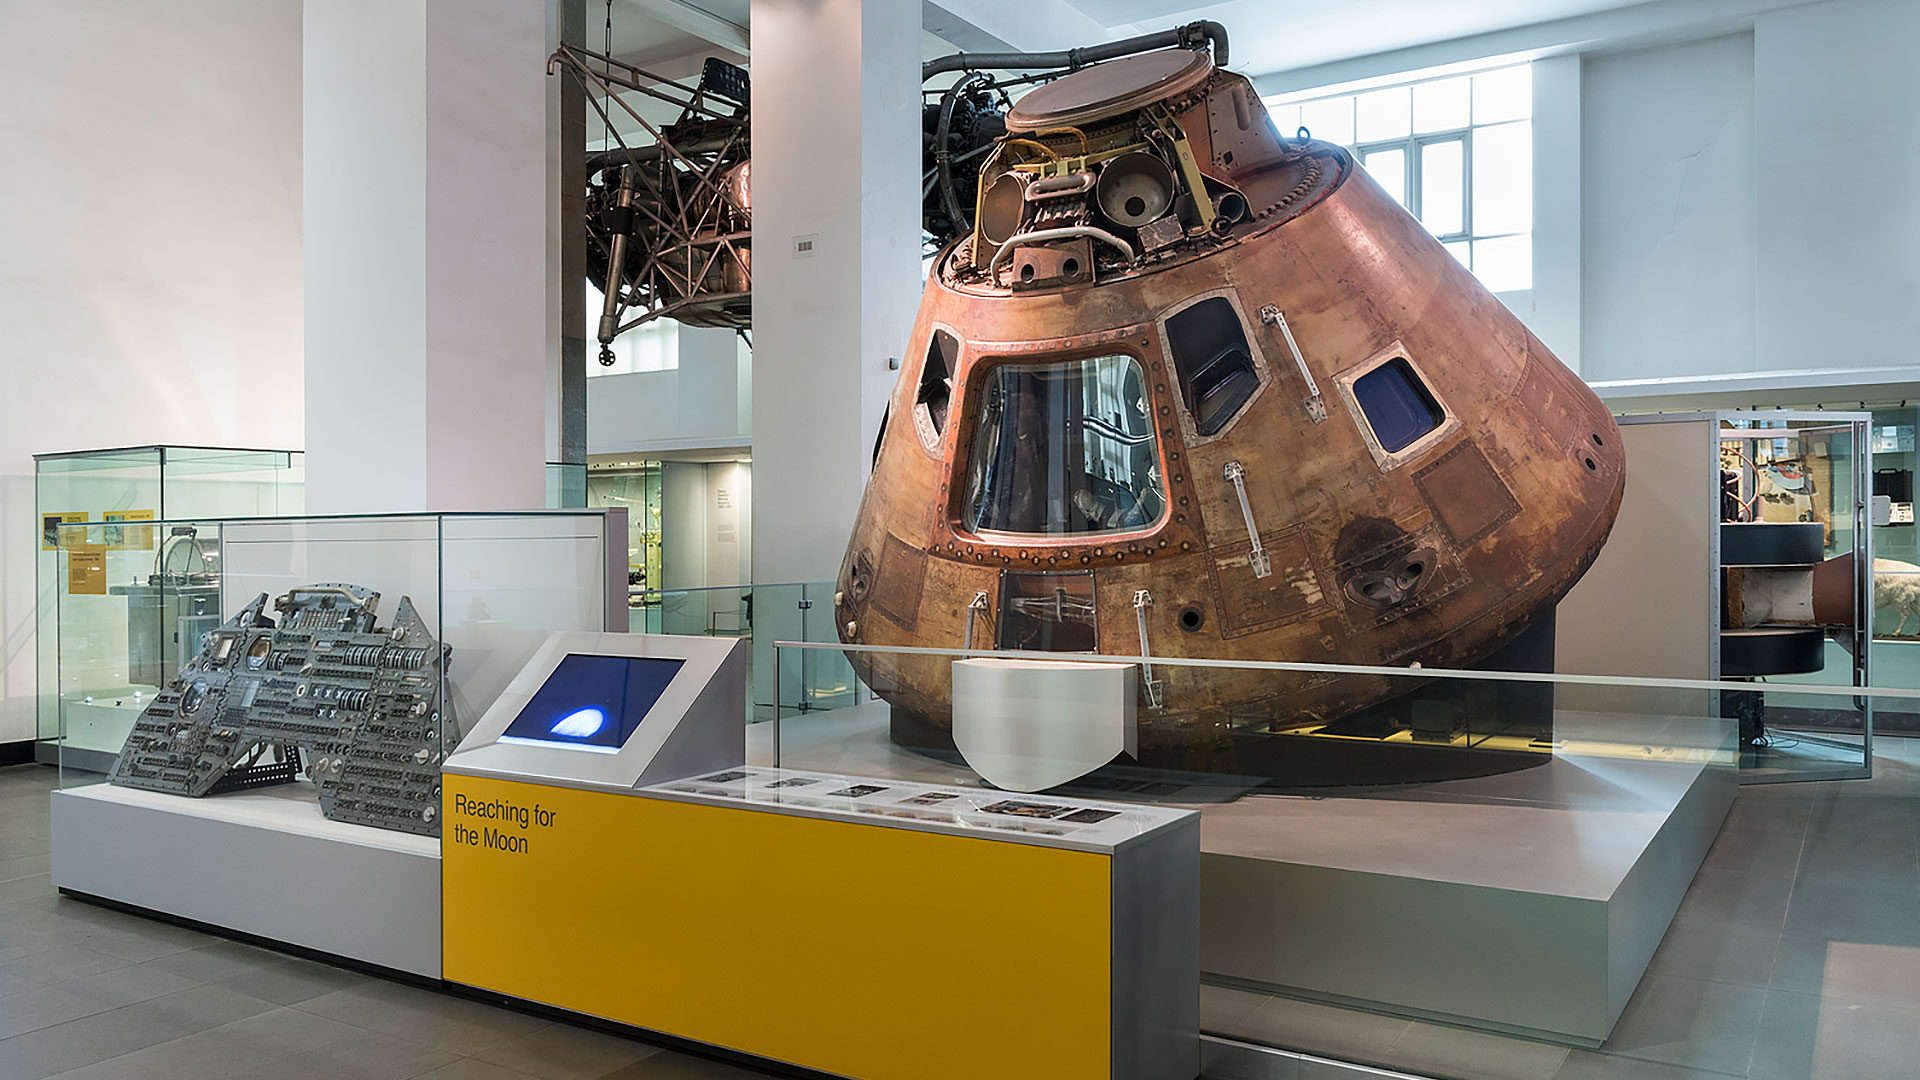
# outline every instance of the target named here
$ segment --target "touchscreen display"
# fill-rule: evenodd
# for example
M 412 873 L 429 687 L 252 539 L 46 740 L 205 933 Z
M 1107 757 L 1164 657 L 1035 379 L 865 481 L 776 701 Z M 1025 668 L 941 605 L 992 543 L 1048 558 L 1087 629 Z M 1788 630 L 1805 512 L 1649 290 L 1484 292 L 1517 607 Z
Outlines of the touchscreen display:
M 569 654 L 562 661 L 502 734 L 500 741 L 572 748 L 607 753 L 617 752 L 646 717 L 686 661 L 676 659 Z

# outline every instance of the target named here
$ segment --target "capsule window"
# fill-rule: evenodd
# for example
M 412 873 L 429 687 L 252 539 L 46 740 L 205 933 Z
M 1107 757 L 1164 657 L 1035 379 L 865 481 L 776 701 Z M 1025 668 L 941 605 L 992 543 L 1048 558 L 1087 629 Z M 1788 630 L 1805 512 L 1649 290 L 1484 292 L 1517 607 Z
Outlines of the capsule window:
M 1407 360 L 1396 356 L 1354 380 L 1352 387 L 1353 395 L 1382 450 L 1390 455 L 1404 449 L 1439 427 L 1445 421 L 1445 413 Z
M 953 377 L 959 354 L 959 343 L 953 335 L 943 330 L 936 330 L 932 336 L 920 377 L 916 403 L 925 413 L 933 434 L 937 437 L 943 433 L 948 416 Z
M 1122 532 L 1149 528 L 1163 516 L 1167 503 L 1160 476 L 1157 437 L 1148 411 L 1144 374 L 1137 360 L 1123 354 L 1062 361 L 997 365 L 973 381 L 980 384 L 965 475 L 962 526 L 966 531 L 1050 535 Z
M 1218 435 L 1249 400 L 1258 386 L 1258 375 L 1238 312 L 1225 297 L 1209 297 L 1166 319 L 1166 330 L 1184 401 L 1199 436 Z

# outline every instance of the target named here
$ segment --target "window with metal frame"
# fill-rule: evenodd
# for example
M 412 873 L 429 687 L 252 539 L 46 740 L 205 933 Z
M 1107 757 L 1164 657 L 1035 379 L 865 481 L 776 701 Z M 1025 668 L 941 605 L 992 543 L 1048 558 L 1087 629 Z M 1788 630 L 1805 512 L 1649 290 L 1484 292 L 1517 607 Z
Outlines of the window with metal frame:
M 1166 330 L 1183 400 L 1199 436 L 1207 437 L 1220 433 L 1258 389 L 1258 375 L 1240 316 L 1227 298 L 1215 295 L 1180 310 L 1166 320 Z
M 953 334 L 943 329 L 936 329 L 931 338 L 921 373 L 916 399 L 916 407 L 924 412 L 925 420 L 936 440 L 943 433 L 947 420 L 954 375 L 958 366 L 960 348 L 958 340 Z
M 1401 451 L 1440 427 L 1445 420 L 1445 413 L 1419 375 L 1403 357 L 1393 357 L 1352 381 L 1353 396 L 1382 450 L 1390 455 Z
M 1290 135 L 1303 126 L 1313 137 L 1347 146 L 1375 181 L 1405 207 L 1493 292 L 1511 292 L 1532 288 L 1532 190 L 1531 129 L 1532 89 L 1530 65 L 1522 64 L 1469 74 L 1409 80 L 1405 84 L 1334 95 L 1305 91 L 1266 99 L 1277 130 Z
M 1109 355 L 1061 361 L 1002 363 L 981 375 L 963 484 L 962 525 L 966 531 L 1046 536 L 1122 532 L 1148 528 L 1163 517 L 1167 505 L 1159 470 L 1157 437 L 1150 417 L 1141 363 L 1129 355 Z

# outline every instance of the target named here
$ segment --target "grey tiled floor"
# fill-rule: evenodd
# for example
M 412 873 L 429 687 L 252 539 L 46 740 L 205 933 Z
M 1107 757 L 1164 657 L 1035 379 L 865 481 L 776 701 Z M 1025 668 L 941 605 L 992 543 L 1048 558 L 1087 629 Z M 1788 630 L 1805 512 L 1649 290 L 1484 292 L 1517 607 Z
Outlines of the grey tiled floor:
M 58 896 L 49 883 L 48 797 L 57 775 L 48 767 L 24 765 L 0 768 L 0 1080 L 408 1080 L 750 1080 L 767 1074 L 320 964 Z
M 1203 990 L 1202 1023 L 1209 1031 L 1427 1076 L 1481 1080 L 1776 1080 L 1920 1078 L 1920 740 L 1884 739 L 1874 781 L 1745 788 L 1650 968 L 1607 1045 L 1592 1052 L 1211 986 Z M 726 1080 L 767 1074 L 367 976 L 56 896 L 49 883 L 47 797 L 56 775 L 42 766 L 0 767 L 0 1080 L 202 1080 L 206 1078 L 420 1080 Z
M 1424 1075 L 1469 1080 L 1808 1080 L 1912 1080 L 1920 1075 L 1920 739 L 1883 738 L 1877 742 L 1874 780 L 1745 787 L 1650 966 L 1606 1045 L 1591 1052 L 1220 987 L 1205 987 L 1202 1002 L 1203 1029 L 1295 1050 Z

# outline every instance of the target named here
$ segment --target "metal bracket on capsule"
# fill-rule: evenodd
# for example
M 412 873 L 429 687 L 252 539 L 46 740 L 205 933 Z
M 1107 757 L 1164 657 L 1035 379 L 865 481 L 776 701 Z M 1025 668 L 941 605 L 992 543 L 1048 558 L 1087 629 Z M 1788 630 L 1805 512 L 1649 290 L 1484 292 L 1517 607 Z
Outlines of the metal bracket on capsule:
M 1309 418 L 1316 424 L 1325 422 L 1328 415 L 1317 383 L 1303 357 L 1282 312 L 1275 305 L 1270 304 L 1260 307 L 1259 316 L 1263 324 L 1277 326 L 1295 362 L 1309 394 L 1304 403 Z
M 971 652 L 972 646 L 973 629 L 976 613 L 988 611 L 989 607 L 989 601 L 988 594 L 984 591 L 978 591 L 969 603 L 963 641 L 963 651 Z
M 1272 571 L 1269 555 L 1263 549 L 1244 483 L 1245 469 L 1239 460 L 1231 460 L 1224 465 L 1224 476 L 1235 488 L 1249 535 L 1251 546 L 1249 561 L 1255 578 L 1264 578 L 1271 575 Z
M 1154 601 L 1149 590 L 1137 590 L 1134 595 L 1133 602 L 1138 624 L 1143 673 L 1143 682 L 1149 705 L 1156 708 L 1162 706 L 1160 682 L 1154 678 L 1153 673 L 1146 618 L 1146 608 L 1152 605 Z

